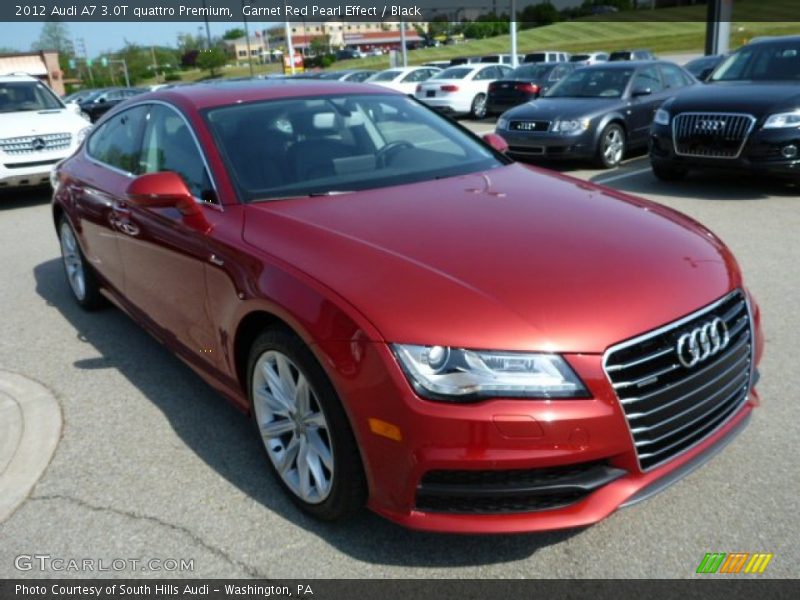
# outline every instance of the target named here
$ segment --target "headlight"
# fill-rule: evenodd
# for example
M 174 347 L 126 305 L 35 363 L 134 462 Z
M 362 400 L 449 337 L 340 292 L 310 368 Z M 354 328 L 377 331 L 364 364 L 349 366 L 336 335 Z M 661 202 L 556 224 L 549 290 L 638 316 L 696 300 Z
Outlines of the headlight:
M 582 398 L 589 397 L 586 388 L 564 359 L 558 355 L 514 352 L 471 350 L 441 346 L 429 346 L 394 344 L 392 349 L 408 379 L 418 394 L 428 398 L 447 401 L 462 402 L 490 397 L 551 398 Z
M 78 146 L 79 145 L 81 144 L 88 134 L 92 129 L 92 127 L 85 127 L 78 132 L 76 138 Z
M 496 130 L 504 130 L 508 128 L 508 120 L 501 117 L 497 119 L 496 126 Z
M 764 129 L 773 128 L 781 128 L 800 127 L 800 109 L 789 112 L 779 113 L 769 116 L 763 126 Z
M 654 123 L 661 125 L 669 125 L 670 119 L 670 115 L 668 111 L 664 109 L 658 109 L 654 116 Z
M 578 120 L 556 120 L 551 131 L 566 133 L 574 133 L 586 130 L 589 127 L 590 119 L 582 119 Z

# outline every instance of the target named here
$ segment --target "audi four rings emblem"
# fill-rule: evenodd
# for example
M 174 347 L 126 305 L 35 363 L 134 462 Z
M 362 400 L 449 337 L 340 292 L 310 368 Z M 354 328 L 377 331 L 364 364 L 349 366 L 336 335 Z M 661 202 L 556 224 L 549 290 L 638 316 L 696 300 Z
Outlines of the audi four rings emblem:
M 680 363 L 686 368 L 690 368 L 723 350 L 730 343 L 730 337 L 727 326 L 721 318 L 717 317 L 711 321 L 705 323 L 689 332 L 682 334 L 678 339 L 676 346 L 676 352 Z

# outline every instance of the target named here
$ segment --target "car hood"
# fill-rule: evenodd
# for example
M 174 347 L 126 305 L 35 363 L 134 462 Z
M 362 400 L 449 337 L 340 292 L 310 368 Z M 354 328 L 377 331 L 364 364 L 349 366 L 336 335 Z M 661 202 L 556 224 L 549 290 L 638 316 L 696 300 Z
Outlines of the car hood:
M 374 325 L 386 341 L 462 347 L 597 353 L 611 345 L 687 314 L 720 297 L 741 283 L 737 264 L 722 243 L 699 224 L 664 207 L 574 179 L 515 164 L 477 174 L 336 196 L 254 203 L 246 207 L 244 241 L 281 261 L 294 265 L 347 300 Z
M 719 82 L 691 87 L 680 93 L 670 102 L 664 104 L 673 113 L 692 111 L 715 112 L 745 112 L 758 117 L 783 108 L 796 108 L 800 102 L 800 85 L 780 82 L 767 83 L 748 82 Z
M 538 120 L 573 119 L 592 116 L 609 111 L 624 105 L 624 101 L 618 98 L 556 98 L 540 97 L 535 103 L 525 104 L 510 110 L 504 114 L 504 118 L 511 119 L 525 119 Z
M 55 110 L 10 112 L 12 113 L 0 113 L 0 137 L 18 137 L 39 134 L 62 133 L 76 133 L 82 129 L 91 126 L 87 121 L 68 109 L 57 109 Z

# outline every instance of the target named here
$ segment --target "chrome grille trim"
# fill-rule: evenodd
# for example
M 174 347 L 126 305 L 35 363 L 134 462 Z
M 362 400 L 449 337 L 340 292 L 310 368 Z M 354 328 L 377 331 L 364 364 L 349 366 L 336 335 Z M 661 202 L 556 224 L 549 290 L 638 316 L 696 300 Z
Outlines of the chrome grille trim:
M 675 115 L 672 119 L 672 136 L 675 153 L 680 156 L 702 158 L 736 159 L 740 156 L 756 122 L 756 118 L 750 114 L 740 113 L 712 113 L 686 112 Z M 703 124 L 710 122 L 721 123 L 718 128 L 708 128 Z M 700 147 L 691 148 L 696 141 L 699 136 Z M 725 143 L 730 147 L 724 148 L 718 147 L 720 143 Z M 716 148 L 709 146 L 709 141 L 717 144 Z
M 725 424 L 747 401 L 752 380 L 754 339 L 751 308 L 743 291 L 735 290 L 722 298 L 674 322 L 608 348 L 603 357 L 602 365 L 607 378 L 614 389 L 627 423 L 640 468 L 647 472 L 688 451 Z M 702 365 L 688 369 L 672 362 L 669 355 L 673 353 L 677 337 L 707 319 L 722 317 L 729 328 L 731 343 L 722 353 L 709 357 Z M 639 385 L 642 393 L 633 384 Z
M 68 133 L 52 133 L 54 134 L 31 135 L 0 139 L 0 150 L 10 155 L 19 155 L 32 154 L 54 150 L 61 150 L 69 147 L 72 141 L 72 134 Z M 43 148 L 34 148 L 33 142 L 40 139 L 46 144 Z

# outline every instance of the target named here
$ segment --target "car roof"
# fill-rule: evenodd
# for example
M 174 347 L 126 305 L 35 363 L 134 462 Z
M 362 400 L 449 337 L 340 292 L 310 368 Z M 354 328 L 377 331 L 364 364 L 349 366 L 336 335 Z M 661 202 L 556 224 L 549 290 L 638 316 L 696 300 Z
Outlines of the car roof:
M 779 44 L 789 42 L 800 42 L 800 35 L 788 35 L 786 36 L 764 36 L 753 38 L 746 46 L 773 44 Z
M 622 69 L 634 67 L 635 68 L 650 65 L 655 65 L 668 64 L 678 66 L 673 63 L 663 60 L 630 60 L 628 61 L 621 61 L 605 62 L 579 67 L 580 70 L 595 69 Z
M 402 93 L 378 86 L 332 80 L 317 80 L 313 79 L 303 80 L 275 79 L 273 80 L 252 80 L 229 82 L 224 80 L 197 83 L 153 92 L 137 97 L 138 101 L 149 100 L 164 100 L 191 106 L 198 110 L 212 107 L 265 100 L 299 97 L 312 97 L 336 94 L 348 94 L 403 95 Z
M 7 74 L 0 75 L 0 82 L 10 82 L 27 81 L 38 82 L 38 79 L 30 75 L 22 73 L 9 73 Z

